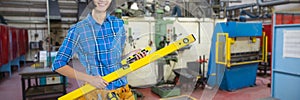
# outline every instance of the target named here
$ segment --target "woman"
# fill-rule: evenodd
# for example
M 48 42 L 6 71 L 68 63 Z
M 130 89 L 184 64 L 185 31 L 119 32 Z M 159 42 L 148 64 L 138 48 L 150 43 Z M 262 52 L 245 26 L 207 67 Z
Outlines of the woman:
M 109 83 L 102 79 L 102 77 L 120 68 L 121 68 L 121 57 L 126 37 L 125 38 L 124 22 L 116 17 L 109 14 L 108 9 L 112 9 L 115 0 L 93 0 L 94 7 L 91 13 L 87 15 L 87 17 L 70 28 L 67 35 L 60 48 L 57 55 L 55 60 L 52 66 L 52 70 L 57 72 L 70 78 L 74 78 L 78 80 L 84 81 L 100 89 L 91 97 L 99 96 L 100 93 L 103 96 L 100 98 L 105 98 L 107 91 L 104 90 L 112 90 L 125 89 L 130 90 L 126 84 L 127 84 L 126 76 Z M 69 65 L 67 63 L 76 51 L 78 54 L 80 63 L 86 68 L 86 73 L 80 72 L 74 69 Z M 115 93 L 122 99 L 133 99 L 131 91 L 126 92 L 128 93 Z M 138 55 L 143 57 L 144 55 Z

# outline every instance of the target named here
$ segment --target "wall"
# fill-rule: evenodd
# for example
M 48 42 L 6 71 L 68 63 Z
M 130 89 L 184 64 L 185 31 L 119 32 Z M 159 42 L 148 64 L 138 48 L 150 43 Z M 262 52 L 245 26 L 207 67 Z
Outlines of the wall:
M 46 30 L 41 30 L 37 29 L 38 30 L 28 30 L 28 34 L 29 42 L 36 42 L 43 41 L 43 48 L 44 50 L 48 50 L 49 46 L 49 45 L 50 44 L 45 42 L 47 37 L 50 35 L 46 32 L 49 32 L 45 29 Z M 58 44 L 61 44 L 66 35 L 68 31 L 67 29 L 56 30 L 54 29 L 52 30 L 51 31 L 52 44 L 52 48 L 59 48 L 59 46 L 55 47 L 54 46 L 56 41 L 60 43 Z M 40 50 L 37 50 L 29 49 L 29 52 L 27 53 L 26 60 L 29 61 L 33 61 L 34 59 L 34 55 Z M 35 37 L 35 34 L 39 35 L 37 36 L 39 37 Z M 55 33 L 57 34 L 52 34 Z

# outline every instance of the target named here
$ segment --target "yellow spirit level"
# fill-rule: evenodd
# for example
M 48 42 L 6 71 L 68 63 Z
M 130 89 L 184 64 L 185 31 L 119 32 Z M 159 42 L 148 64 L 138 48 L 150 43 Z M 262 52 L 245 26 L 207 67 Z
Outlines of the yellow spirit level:
M 145 57 L 134 62 L 129 64 L 126 66 L 115 71 L 103 77 L 102 77 L 105 81 L 110 82 L 111 82 L 128 74 L 129 73 L 134 71 L 146 65 L 175 51 L 194 42 L 195 41 L 195 37 L 191 34 L 181 39 L 176 41 L 169 45 L 153 53 L 146 56 Z M 63 96 L 57 99 L 60 100 L 73 100 L 85 95 L 90 92 L 97 89 L 97 88 L 89 84 L 87 84 L 83 86 Z

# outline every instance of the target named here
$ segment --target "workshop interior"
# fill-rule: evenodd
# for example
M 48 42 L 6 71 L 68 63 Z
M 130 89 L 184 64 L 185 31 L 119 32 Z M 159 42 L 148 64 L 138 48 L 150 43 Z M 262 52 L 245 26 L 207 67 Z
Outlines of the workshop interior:
M 117 62 L 123 67 L 102 77 L 106 82 L 111 82 L 125 76 L 135 100 L 300 100 L 300 0 L 112 0 L 114 4 L 114 9 L 109 9 L 110 15 L 122 20 L 126 37 L 122 54 L 124 55 L 136 50 L 140 51 Z M 0 0 L 0 100 L 119 100 L 117 94 L 109 94 L 107 98 L 94 98 L 88 96 L 97 88 L 85 82 L 64 76 L 51 70 L 52 65 L 60 47 L 68 34 L 70 28 L 77 23 L 85 19 L 92 11 L 93 0 Z M 84 66 L 80 61 L 79 54 L 75 53 L 68 64 L 80 72 L 87 72 Z M 137 59 L 137 54 L 143 52 L 148 53 L 143 58 Z M 84 55 L 88 60 L 90 55 Z

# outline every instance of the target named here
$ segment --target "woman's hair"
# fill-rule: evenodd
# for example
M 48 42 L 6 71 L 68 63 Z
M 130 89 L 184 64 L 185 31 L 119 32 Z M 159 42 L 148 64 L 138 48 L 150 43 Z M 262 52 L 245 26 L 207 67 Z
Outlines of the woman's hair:
M 112 13 L 116 8 L 116 0 L 111 0 L 110 6 L 108 7 L 106 11 L 108 12 L 106 13 Z M 88 8 L 91 10 L 95 8 L 96 7 L 93 1 L 92 1 L 88 4 Z

